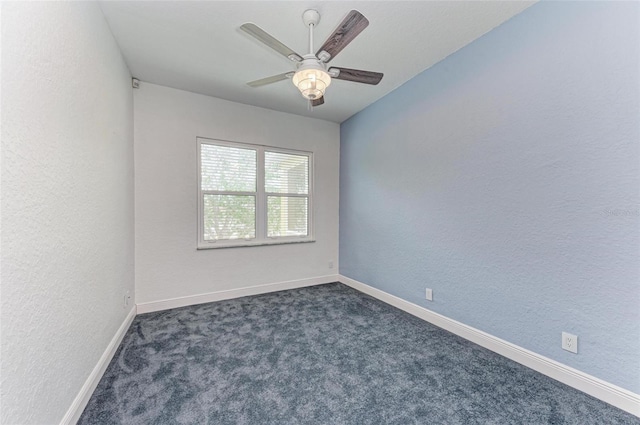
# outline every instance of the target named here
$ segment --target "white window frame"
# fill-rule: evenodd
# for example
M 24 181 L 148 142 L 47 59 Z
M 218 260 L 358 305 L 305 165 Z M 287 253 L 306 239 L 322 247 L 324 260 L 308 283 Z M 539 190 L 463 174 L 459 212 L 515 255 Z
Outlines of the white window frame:
M 197 137 L 197 169 L 198 223 L 198 232 L 197 249 L 208 249 L 285 244 L 296 243 L 315 242 L 313 221 L 314 173 L 314 161 L 312 152 L 274 147 L 265 145 L 253 144 L 201 137 Z M 202 144 L 257 150 L 257 182 L 255 195 L 256 199 L 256 237 L 252 239 L 243 239 L 210 241 L 204 240 L 204 195 L 209 193 L 220 194 L 227 194 L 226 192 L 202 190 L 201 149 Z M 301 196 L 301 195 L 265 192 L 265 151 L 304 156 L 308 156 L 309 171 L 307 217 L 307 236 L 289 236 L 267 237 L 267 196 Z M 252 195 L 254 192 L 243 192 L 237 194 Z

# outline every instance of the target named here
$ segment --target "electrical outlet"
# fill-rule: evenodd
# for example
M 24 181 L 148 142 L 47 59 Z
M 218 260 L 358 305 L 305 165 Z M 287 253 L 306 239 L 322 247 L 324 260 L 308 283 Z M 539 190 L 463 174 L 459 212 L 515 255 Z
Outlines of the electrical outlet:
M 562 347 L 563 349 L 573 353 L 578 353 L 578 338 L 576 335 L 570 334 L 566 332 L 562 332 Z
M 130 291 L 127 291 L 124 296 L 124 307 L 128 307 L 130 303 L 131 298 L 130 293 Z
M 333 261 L 329 261 L 328 265 L 329 267 L 329 269 L 333 269 L 334 267 L 334 263 Z
M 426 290 L 426 300 L 433 301 L 433 294 L 432 289 L 428 288 Z

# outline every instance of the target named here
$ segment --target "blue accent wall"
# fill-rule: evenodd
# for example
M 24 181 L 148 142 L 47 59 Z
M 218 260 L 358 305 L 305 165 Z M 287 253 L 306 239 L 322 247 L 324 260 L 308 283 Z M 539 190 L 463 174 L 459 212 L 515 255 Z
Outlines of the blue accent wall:
M 537 4 L 422 73 L 341 125 L 340 207 L 340 273 L 640 394 L 640 4 L 635 2 L 543 2 Z M 561 349 L 561 331 L 579 335 L 579 355 Z M 423 299 L 426 287 L 433 289 L 434 302 Z

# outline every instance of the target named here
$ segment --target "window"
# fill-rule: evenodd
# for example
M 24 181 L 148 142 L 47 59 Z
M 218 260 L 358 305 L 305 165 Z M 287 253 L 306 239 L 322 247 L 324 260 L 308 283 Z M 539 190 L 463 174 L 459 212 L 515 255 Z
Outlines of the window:
M 198 248 L 213 248 L 313 241 L 311 212 L 312 164 L 312 153 L 255 145 L 198 138 L 198 173 L 199 233 Z

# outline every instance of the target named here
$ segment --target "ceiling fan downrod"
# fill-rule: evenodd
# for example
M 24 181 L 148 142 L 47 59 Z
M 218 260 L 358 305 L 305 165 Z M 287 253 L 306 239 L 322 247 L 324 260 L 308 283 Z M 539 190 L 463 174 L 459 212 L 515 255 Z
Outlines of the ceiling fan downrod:
M 316 10 L 310 9 L 304 12 L 302 16 L 304 24 L 309 28 L 309 53 L 303 56 L 303 60 L 297 64 L 297 69 L 292 79 L 293 84 L 298 88 L 303 97 L 311 101 L 319 101 L 324 95 L 325 90 L 331 83 L 331 75 L 326 71 L 326 66 L 323 62 L 319 60 L 313 52 L 313 33 L 314 27 L 319 23 L 320 15 Z
M 319 23 L 320 18 L 320 14 L 316 10 L 310 9 L 304 12 L 302 16 L 304 24 L 309 28 L 309 54 L 314 54 L 313 43 L 313 30 L 315 26 Z

